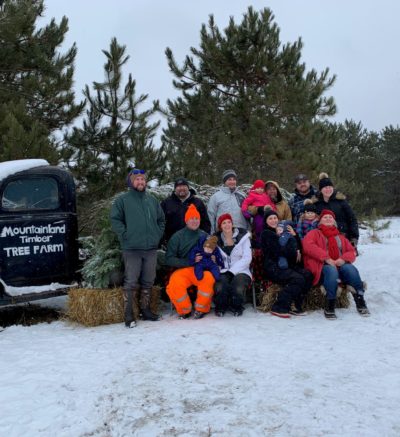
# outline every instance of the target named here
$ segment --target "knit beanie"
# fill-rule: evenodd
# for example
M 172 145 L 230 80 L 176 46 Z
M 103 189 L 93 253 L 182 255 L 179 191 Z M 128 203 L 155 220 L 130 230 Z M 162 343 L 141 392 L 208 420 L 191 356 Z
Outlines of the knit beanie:
M 275 211 L 271 208 L 268 206 L 269 207 L 265 207 L 264 217 L 264 221 L 266 221 L 268 217 L 274 215 L 278 216 L 276 211 Z
M 317 210 L 315 205 L 312 201 L 311 199 L 306 199 L 304 202 L 304 212 L 312 212 L 316 214 L 317 214 Z
M 254 190 L 258 188 L 262 188 L 265 189 L 265 182 L 262 180 L 256 180 L 253 185 L 251 189 Z
M 334 212 L 330 210 L 326 209 L 325 209 L 321 211 L 320 216 L 320 221 L 324 215 L 331 215 L 336 221 L 336 217 Z
M 325 187 L 330 186 L 334 187 L 333 186 L 333 183 L 332 181 L 329 177 L 327 173 L 320 173 L 319 178 L 319 190 L 320 190 Z
M 189 187 L 189 184 L 186 178 L 182 177 L 178 178 L 177 178 L 174 183 L 174 190 L 177 186 L 181 185 L 185 185 Z
M 193 218 L 196 218 L 200 220 L 200 214 L 195 205 L 191 204 L 190 204 L 185 214 L 185 223 L 187 223 L 187 221 Z
M 235 171 L 231 169 L 229 169 L 224 171 L 222 177 L 223 183 L 225 183 L 228 178 L 233 177 L 236 179 L 237 179 L 237 175 Z
M 233 223 L 232 217 L 229 213 L 225 213 L 220 216 L 219 217 L 217 221 L 218 229 L 221 230 L 221 225 L 224 220 L 229 220 Z
M 205 241 L 203 245 L 204 248 L 207 247 L 214 251 L 217 246 L 218 238 L 217 236 L 209 236 Z

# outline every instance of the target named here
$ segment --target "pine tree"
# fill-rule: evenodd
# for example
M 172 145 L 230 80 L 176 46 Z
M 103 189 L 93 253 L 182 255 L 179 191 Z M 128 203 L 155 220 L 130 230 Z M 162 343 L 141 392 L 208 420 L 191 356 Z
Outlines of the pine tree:
M 0 160 L 37 157 L 46 158 L 53 163 L 58 161 L 58 153 L 52 134 L 66 125 L 70 124 L 82 111 L 83 105 L 74 103 L 75 96 L 72 90 L 75 57 L 77 52 L 75 44 L 62 55 L 58 50 L 63 42 L 68 29 L 68 20 L 64 16 L 58 25 L 53 18 L 44 28 L 38 28 L 37 19 L 43 16 L 44 7 L 43 0 L 2 0 L 0 6 Z
M 381 141 L 381 161 L 382 165 L 379 171 L 375 172 L 376 177 L 383 181 L 384 189 L 380 194 L 380 198 L 384 205 L 383 209 L 385 213 L 396 215 L 400 214 L 400 126 L 395 127 L 390 125 L 382 130 L 380 137 Z
M 356 123 L 354 120 L 347 120 L 342 124 L 337 124 L 337 145 L 336 152 L 332 157 L 331 162 L 335 164 L 332 173 L 335 181 L 335 185 L 349 197 L 352 207 L 359 213 L 367 215 L 370 214 L 373 208 L 381 209 L 383 205 L 379 204 L 383 187 L 383 181 L 379 176 L 381 164 L 381 142 L 378 134 L 374 132 L 370 132 L 362 126 L 361 122 Z
M 87 85 L 84 91 L 88 106 L 82 127 L 73 129 L 72 133 L 66 136 L 66 145 L 64 153 L 81 184 L 87 194 L 96 198 L 113 194 L 124 187 L 126 175 L 129 169 L 135 166 L 146 170 L 149 178 L 162 176 L 165 159 L 163 149 L 156 149 L 153 140 L 160 122 L 151 123 L 149 121 L 158 109 L 158 102 L 154 102 L 151 109 L 139 112 L 139 108 L 147 99 L 148 95 L 141 95 L 136 98 L 136 82 L 129 73 L 127 82 L 123 85 L 123 77 L 122 70 L 129 58 L 126 52 L 126 46 L 120 45 L 114 37 L 111 42 L 109 50 L 102 50 L 107 59 L 104 68 L 104 82 L 93 82 L 93 94 Z
M 183 66 L 179 67 L 170 48 L 166 49 L 168 64 L 175 77 L 174 86 L 181 91 L 181 97 L 167 102 L 168 127 L 164 130 L 163 143 L 167 148 L 172 172 L 186 170 L 185 174 L 198 182 L 218 182 L 223 169 L 231 166 L 250 179 L 258 177 L 279 177 L 292 179 L 293 173 L 300 171 L 315 170 L 318 162 L 316 158 L 332 142 L 331 131 L 323 121 L 334 114 L 336 109 L 333 98 L 323 96 L 334 83 L 335 77 L 330 77 L 328 68 L 319 74 L 314 70 L 306 71 L 306 65 L 300 62 L 303 44 L 300 38 L 294 43 L 281 44 L 279 30 L 271 10 L 266 8 L 258 13 L 250 7 L 239 25 L 231 18 L 227 28 L 222 33 L 217 27 L 211 14 L 208 26 L 202 25 L 200 48 L 191 48 L 191 55 L 186 56 Z

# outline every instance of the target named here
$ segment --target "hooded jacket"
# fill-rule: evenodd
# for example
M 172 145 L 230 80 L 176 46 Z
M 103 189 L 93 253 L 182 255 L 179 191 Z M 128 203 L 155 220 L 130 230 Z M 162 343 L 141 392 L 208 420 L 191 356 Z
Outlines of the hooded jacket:
M 161 207 L 164 212 L 166 220 L 166 224 L 164 236 L 165 243 L 169 241 L 173 234 L 182 229 L 186 226 L 185 221 L 185 214 L 190 204 L 192 204 L 196 207 L 200 214 L 200 229 L 204 230 L 206 233 L 210 233 L 211 227 L 206 208 L 202 200 L 197 197 L 194 189 L 189 189 L 189 197 L 183 201 L 180 200 L 178 196 L 174 192 L 167 198 L 161 202 Z
M 344 194 L 335 190 L 327 202 L 324 201 L 322 193 L 319 193 L 311 199 L 316 207 L 318 215 L 324 208 L 332 211 L 335 213 L 337 226 L 340 232 L 344 234 L 350 241 L 354 239 L 358 241 L 359 235 L 358 221 L 352 209 L 348 203 Z
M 270 180 L 266 182 L 266 187 L 268 184 L 272 184 L 276 187 L 277 191 L 277 201 L 275 202 L 276 210 L 278 217 L 279 221 L 286 220 L 292 220 L 292 214 L 290 208 L 288 204 L 284 199 L 281 193 L 280 188 L 277 182 Z
M 234 227 L 241 228 L 247 230 L 248 228 L 248 223 L 242 213 L 241 206 L 246 196 L 236 188 L 233 192 L 226 186 L 222 186 L 219 190 L 210 197 L 207 207 L 208 214 L 211 225 L 211 233 L 215 233 L 217 221 L 222 214 L 229 213 L 232 217 Z

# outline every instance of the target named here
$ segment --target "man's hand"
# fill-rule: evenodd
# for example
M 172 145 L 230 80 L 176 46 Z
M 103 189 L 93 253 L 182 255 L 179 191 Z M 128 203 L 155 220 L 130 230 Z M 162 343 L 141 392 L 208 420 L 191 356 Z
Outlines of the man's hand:
M 203 255 L 197 254 L 196 253 L 195 259 L 195 263 L 197 263 L 201 261 L 203 257 L 201 256 Z
M 211 255 L 211 260 L 215 263 L 216 263 L 216 259 L 215 255 Z

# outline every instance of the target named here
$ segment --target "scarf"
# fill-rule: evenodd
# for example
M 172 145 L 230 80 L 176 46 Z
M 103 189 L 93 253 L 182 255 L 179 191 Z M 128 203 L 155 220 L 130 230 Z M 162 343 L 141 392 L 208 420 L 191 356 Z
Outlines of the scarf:
M 338 237 L 340 234 L 339 230 L 334 226 L 330 226 L 322 225 L 323 224 L 319 225 L 319 229 L 322 233 L 327 239 L 328 245 L 328 253 L 331 259 L 336 260 L 340 257 L 340 252 L 338 244 L 336 237 Z

